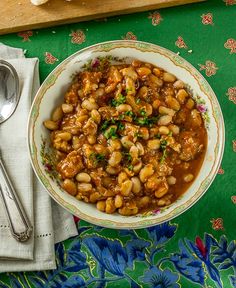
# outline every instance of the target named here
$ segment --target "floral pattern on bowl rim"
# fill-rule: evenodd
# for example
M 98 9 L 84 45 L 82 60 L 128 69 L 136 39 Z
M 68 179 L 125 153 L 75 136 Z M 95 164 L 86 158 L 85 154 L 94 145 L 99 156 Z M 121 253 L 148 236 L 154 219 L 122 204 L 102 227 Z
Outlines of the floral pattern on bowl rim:
M 224 148 L 224 123 L 222 113 L 216 97 L 210 86 L 204 78 L 192 65 L 182 58 L 174 53 L 162 47 L 153 44 L 137 41 L 119 40 L 101 43 L 88 47 L 77 52 L 69 57 L 56 67 L 46 79 L 40 88 L 33 103 L 29 117 L 28 128 L 28 144 L 32 165 L 37 176 L 51 196 L 62 206 L 77 216 L 91 223 L 106 227 L 127 229 L 142 228 L 162 223 L 171 219 L 181 214 L 193 205 L 207 190 L 214 179 L 220 166 Z M 42 157 L 42 139 L 46 139 L 48 136 L 46 129 L 42 126 L 43 120 L 50 117 L 50 114 L 53 109 L 60 101 L 60 97 L 63 96 L 71 80 L 71 76 L 87 65 L 89 60 L 94 66 L 96 63 L 95 58 L 102 57 L 110 55 L 115 58 L 137 58 L 161 67 L 174 74 L 180 79 L 187 83 L 193 92 L 193 96 L 197 103 L 197 108 L 202 114 L 208 129 L 208 146 L 205 159 L 199 174 L 191 186 L 185 194 L 169 206 L 163 209 L 150 212 L 140 217 L 136 216 L 131 216 L 127 217 L 116 214 L 108 215 L 97 210 L 95 206 L 79 201 L 62 190 L 58 186 L 58 181 L 54 181 L 50 174 L 46 173 L 44 163 L 45 157 Z

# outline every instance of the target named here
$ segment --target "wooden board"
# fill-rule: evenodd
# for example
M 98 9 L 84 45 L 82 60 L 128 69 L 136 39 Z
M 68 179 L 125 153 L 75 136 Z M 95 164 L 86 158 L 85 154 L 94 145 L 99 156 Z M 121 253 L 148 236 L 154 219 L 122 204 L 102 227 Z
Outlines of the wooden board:
M 1 13 L 0 22 L 0 34 L 3 34 L 28 30 L 59 25 L 68 23 L 72 23 L 111 16 L 143 11 L 162 8 L 172 6 L 204 1 L 205 0 L 69 0 L 51 0 L 43 5 L 39 6 L 35 6 L 28 0 L 0 0 L 0 9 Z

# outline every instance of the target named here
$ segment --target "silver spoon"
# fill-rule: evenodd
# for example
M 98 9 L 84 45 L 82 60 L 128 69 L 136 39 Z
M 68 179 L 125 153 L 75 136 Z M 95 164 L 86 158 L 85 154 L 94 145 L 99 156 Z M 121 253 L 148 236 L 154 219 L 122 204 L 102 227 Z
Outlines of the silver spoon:
M 2 161 L 0 152 L 0 194 L 3 200 L 4 206 L 9 223 L 10 230 L 12 235 L 17 241 L 22 242 L 27 241 L 30 237 L 32 233 L 32 226 L 26 214 L 14 188 L 8 176 L 5 168 Z M 19 87 L 19 79 L 16 71 L 13 66 L 4 60 L 0 60 L 0 124 L 7 120 L 14 112 L 18 104 L 20 96 Z

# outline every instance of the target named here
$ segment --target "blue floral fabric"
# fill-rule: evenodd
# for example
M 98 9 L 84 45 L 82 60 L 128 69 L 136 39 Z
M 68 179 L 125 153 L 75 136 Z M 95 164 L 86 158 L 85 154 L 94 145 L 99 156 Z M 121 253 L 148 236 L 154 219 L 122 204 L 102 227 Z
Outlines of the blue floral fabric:
M 146 229 L 146 235 L 140 230 L 121 231 L 117 232 L 115 237 L 107 237 L 109 229 L 93 226 L 80 220 L 78 224 L 79 235 L 62 243 L 56 245 L 56 253 L 57 269 L 52 271 L 20 273 L 7 273 L 5 280 L 0 280 L 0 287 L 5 288 L 14 287 L 18 288 L 47 287 L 54 288 L 101 287 L 127 287 L 136 288 L 140 287 L 161 288 L 176 288 L 181 287 L 183 283 L 187 283 L 185 287 L 235 287 L 236 279 L 236 242 L 227 240 L 226 236 L 222 235 L 219 239 L 214 238 L 211 234 L 205 233 L 203 240 L 198 235 L 194 241 L 186 238 L 180 239 L 176 250 L 167 249 L 169 242 L 177 240 L 178 225 L 169 222 Z M 224 277 L 224 286 L 221 278 L 225 269 L 227 272 L 227 282 Z

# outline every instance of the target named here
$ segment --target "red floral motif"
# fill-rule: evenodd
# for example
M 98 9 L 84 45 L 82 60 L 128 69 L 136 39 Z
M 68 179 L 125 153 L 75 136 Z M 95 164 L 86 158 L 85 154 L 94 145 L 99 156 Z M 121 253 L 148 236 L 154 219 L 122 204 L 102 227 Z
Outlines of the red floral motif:
M 177 41 L 176 39 L 175 45 L 180 48 L 187 48 L 187 47 L 186 43 L 185 43 L 183 38 L 180 36 L 178 36 Z
M 155 26 L 159 25 L 162 20 L 163 20 L 159 12 L 155 11 L 155 12 L 149 14 L 148 18 L 151 19 L 152 19 L 152 25 Z
M 212 13 L 208 13 L 206 14 L 202 14 L 201 16 L 202 20 L 202 24 L 207 25 L 214 25 L 213 20 L 213 15 Z
M 232 197 L 231 195 L 231 199 L 234 204 L 236 204 L 236 195 L 233 195 Z
M 214 218 L 210 221 L 212 224 L 212 228 L 215 230 L 224 230 L 223 223 L 223 219 L 221 218 L 214 219 Z
M 218 171 L 218 174 L 223 175 L 224 174 L 224 170 L 221 166 Z
M 29 37 L 32 36 L 33 36 L 33 31 L 23 31 L 25 32 L 20 32 L 17 34 L 18 36 L 23 38 L 22 42 L 24 42 L 31 41 Z
M 206 258 L 207 254 L 208 253 L 207 248 L 204 244 L 202 240 L 198 235 L 195 240 L 195 244 L 203 257 Z
M 232 143 L 233 147 L 233 151 L 236 152 L 236 140 L 233 140 Z
M 45 54 L 45 62 L 48 64 L 53 64 L 57 61 L 59 60 L 50 53 L 49 52 L 45 52 L 44 56 Z
M 68 35 L 72 37 L 71 39 L 71 43 L 76 44 L 82 44 L 84 41 L 85 43 L 86 37 L 83 31 L 81 30 L 75 30 L 77 31 L 72 31 L 71 34 Z
M 134 33 L 130 31 L 129 32 L 128 31 L 124 37 L 122 37 L 122 39 L 127 40 L 137 40 L 137 39 L 136 35 L 132 34 Z
M 235 105 L 236 103 L 236 87 L 231 87 L 229 88 L 228 89 L 228 90 L 226 94 L 227 96 L 228 94 L 228 99 L 234 103 Z
M 205 65 L 199 64 L 198 64 L 200 67 L 200 71 L 203 70 L 205 70 L 206 75 L 209 77 L 216 74 L 218 68 L 215 63 L 209 60 L 208 59 L 205 63 Z
M 231 38 L 229 39 L 225 42 L 224 46 L 226 49 L 230 49 L 230 54 L 236 53 L 236 40 Z
M 224 0 L 222 1 L 226 3 L 226 6 L 235 5 L 236 5 L 236 0 Z

